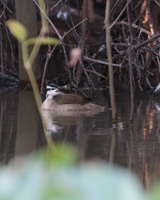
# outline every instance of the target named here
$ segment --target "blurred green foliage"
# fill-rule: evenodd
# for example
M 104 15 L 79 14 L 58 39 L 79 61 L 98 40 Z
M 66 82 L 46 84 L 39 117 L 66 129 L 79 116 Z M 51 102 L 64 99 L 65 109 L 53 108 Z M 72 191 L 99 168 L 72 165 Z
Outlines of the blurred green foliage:
M 129 171 L 116 167 L 114 167 L 104 162 L 96 161 L 98 162 L 89 162 L 81 164 L 77 163 L 76 151 L 74 148 L 66 146 L 62 146 L 51 150 L 53 151 L 46 150 L 40 151 L 40 152 L 30 156 L 12 161 L 10 165 L 0 168 L 0 200 L 49 200 L 53 199 L 60 200 L 139 200 L 148 199 L 143 188 L 137 179 Z
M 25 40 L 26 40 L 28 33 L 26 28 L 20 23 L 14 19 L 11 19 L 7 21 L 6 24 L 9 28 L 11 33 L 13 33 L 11 34 L 15 36 L 13 37 L 16 37 L 18 41 L 23 42 Z

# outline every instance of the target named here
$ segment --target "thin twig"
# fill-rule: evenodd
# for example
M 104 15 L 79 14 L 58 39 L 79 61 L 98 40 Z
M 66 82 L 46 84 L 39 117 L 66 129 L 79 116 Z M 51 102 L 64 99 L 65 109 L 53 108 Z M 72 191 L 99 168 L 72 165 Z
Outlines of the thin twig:
M 160 3 L 156 0 L 153 1 L 160 7 Z
M 59 0 L 51 9 L 50 7 L 50 11 L 53 11 L 58 5 L 59 4 L 63 1 L 61 0 Z
M 130 23 L 131 25 L 130 16 L 129 9 L 129 5 L 128 3 L 127 10 L 127 16 L 129 25 L 129 29 L 130 37 L 129 47 L 128 52 L 129 50 L 128 56 L 129 60 L 128 64 L 129 62 L 129 74 L 130 90 L 130 99 L 131 103 L 130 116 L 130 121 L 133 122 L 133 118 L 134 104 L 134 97 L 133 84 L 133 80 L 132 82 L 133 76 L 132 68 L 131 59 L 131 47 L 133 39 L 132 30 L 131 31 L 131 27 Z M 128 1 L 129 3 L 129 0 Z
M 87 61 L 89 61 L 95 63 L 106 65 L 109 65 L 109 63 L 104 61 L 91 58 L 90 58 L 86 56 L 84 56 L 83 59 Z M 113 62 L 112 66 L 121 67 L 121 64 L 114 64 Z
M 61 43 L 65 59 L 65 62 L 67 66 L 67 71 L 69 76 L 70 84 L 71 84 L 73 83 L 70 70 L 67 64 L 68 62 L 68 57 L 66 51 L 65 45 L 63 40 L 66 35 L 65 33 L 62 37 L 58 30 L 46 14 L 40 7 L 36 1 L 37 0 L 33 0 L 33 1 L 36 5 L 41 11 L 44 15 L 48 21 L 49 23 L 52 27 L 56 33 Z M 78 25 L 74 25 L 76 26 L 72 28 L 72 30 L 76 27 L 82 23 L 86 21 L 86 17 L 83 21 L 83 22 L 78 23 Z M 67 32 L 67 33 L 68 34 L 70 31 Z
M 110 35 L 109 18 L 110 14 L 109 16 L 110 4 L 110 0 L 106 0 L 106 6 L 105 17 L 106 33 L 106 42 L 107 50 L 107 54 L 109 65 L 109 79 L 110 95 L 112 111 L 112 117 L 113 123 L 117 123 L 116 108 L 115 98 L 114 83 L 114 77 L 113 73 L 112 58 L 110 42 L 111 40 Z
M 68 31 L 65 33 L 64 34 L 62 37 L 64 39 L 65 36 L 67 35 L 74 29 L 81 24 L 87 20 L 87 18 L 84 19 L 73 27 Z
M 91 73 L 96 74 L 96 75 L 105 79 L 106 79 L 108 78 L 103 75 L 95 71 L 88 69 L 85 70 Z
M 140 48 L 153 41 L 159 38 L 160 37 L 160 33 L 147 40 L 138 45 L 133 47 L 132 49 L 136 50 Z
M 0 25 L 0 44 L 1 42 L 0 48 L 0 52 L 1 62 L 0 60 L 1 64 L 0 62 L 1 66 L 2 79 L 2 83 L 3 83 L 4 69 L 3 56 L 3 43 L 2 36 L 3 38 L 2 34 L 2 30 Z M 3 84 L 2 85 L 3 87 Z
M 131 0 L 129 0 L 120 13 L 113 23 L 109 26 L 110 29 L 114 26 L 121 16 L 127 7 Z
M 138 30 L 147 34 L 147 35 L 154 36 L 151 32 L 145 29 L 144 28 L 132 23 L 130 24 L 132 28 L 138 29 Z M 124 21 L 119 21 L 121 22 L 117 22 L 116 25 L 122 24 L 123 25 L 129 26 L 129 23 Z

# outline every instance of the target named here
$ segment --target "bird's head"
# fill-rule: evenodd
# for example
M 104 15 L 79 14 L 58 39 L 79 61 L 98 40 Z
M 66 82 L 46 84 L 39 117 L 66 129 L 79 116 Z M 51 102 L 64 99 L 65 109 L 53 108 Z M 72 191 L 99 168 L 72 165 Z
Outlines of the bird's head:
M 62 92 L 57 88 L 52 87 L 48 86 L 47 85 L 47 90 L 48 90 L 46 94 L 46 99 L 53 99 L 55 96 L 61 94 L 61 95 L 65 94 Z

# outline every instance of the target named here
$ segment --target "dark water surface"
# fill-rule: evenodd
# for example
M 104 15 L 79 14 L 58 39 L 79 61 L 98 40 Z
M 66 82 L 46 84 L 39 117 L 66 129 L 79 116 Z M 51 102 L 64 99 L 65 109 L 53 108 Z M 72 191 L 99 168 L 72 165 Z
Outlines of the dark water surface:
M 54 141 L 69 142 L 76 144 L 80 153 L 81 159 L 86 159 L 102 158 L 106 160 L 123 166 L 135 172 L 143 183 L 147 189 L 150 187 L 150 181 L 155 177 L 160 177 L 160 111 L 158 111 L 158 105 L 160 105 L 160 100 L 147 96 L 135 99 L 134 120 L 133 126 L 131 125 L 129 120 L 130 112 L 130 100 L 126 95 L 116 96 L 117 102 L 118 123 L 119 122 L 117 131 L 113 131 L 112 126 L 111 113 L 107 99 L 104 92 L 98 90 L 95 94 L 96 98 L 96 103 L 103 105 L 108 109 L 103 113 L 93 115 L 92 113 L 85 115 L 80 114 L 76 115 L 64 116 L 47 113 L 48 133 L 52 135 Z M 23 155 L 35 151 L 46 144 L 40 117 L 37 110 L 32 91 L 23 91 L 25 92 L 5 93 L 0 93 L 0 164 L 6 164 L 12 158 L 18 155 Z

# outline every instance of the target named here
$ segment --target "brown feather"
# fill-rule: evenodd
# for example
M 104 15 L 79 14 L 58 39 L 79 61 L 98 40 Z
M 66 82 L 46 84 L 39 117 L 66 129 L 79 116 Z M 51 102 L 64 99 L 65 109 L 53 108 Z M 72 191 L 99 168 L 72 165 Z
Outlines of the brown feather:
M 61 94 L 63 95 L 59 94 L 55 96 L 53 97 L 55 98 L 53 98 L 56 103 L 59 104 L 82 104 L 84 102 L 83 98 L 78 95 L 74 94 L 64 94 L 66 95 Z

